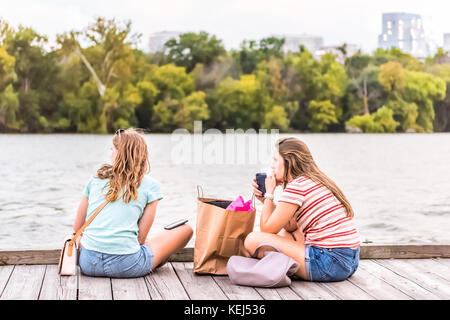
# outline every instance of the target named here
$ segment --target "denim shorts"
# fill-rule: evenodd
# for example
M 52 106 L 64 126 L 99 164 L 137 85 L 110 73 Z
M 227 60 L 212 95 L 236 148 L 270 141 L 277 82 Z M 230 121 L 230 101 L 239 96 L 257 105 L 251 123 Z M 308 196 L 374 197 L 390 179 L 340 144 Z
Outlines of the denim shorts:
M 311 246 L 305 245 L 305 262 L 307 275 L 309 281 L 329 282 L 336 281 L 341 281 L 350 277 L 356 270 L 358 268 L 360 248 L 356 249 L 344 248 L 323 248 L 315 246 Z
M 121 278 L 129 278 L 145 276 L 150 273 L 154 263 L 154 256 L 150 247 L 144 244 L 142 244 L 138 252 L 131 254 L 108 254 L 86 249 L 86 248 L 81 247 L 79 259 L 80 268 L 83 274 L 90 276 Z

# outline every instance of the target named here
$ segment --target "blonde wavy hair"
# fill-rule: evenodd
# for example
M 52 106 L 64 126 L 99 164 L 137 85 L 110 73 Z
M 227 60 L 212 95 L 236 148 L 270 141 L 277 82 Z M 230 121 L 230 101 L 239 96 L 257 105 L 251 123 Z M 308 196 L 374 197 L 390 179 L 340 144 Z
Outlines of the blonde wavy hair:
M 285 188 L 289 181 L 289 177 L 294 179 L 303 176 L 308 178 L 327 187 L 346 209 L 347 213 L 347 217 L 354 217 L 354 212 L 349 202 L 339 187 L 319 169 L 315 162 L 309 149 L 304 142 L 296 138 L 291 137 L 289 138 L 280 138 L 276 143 L 276 147 L 281 157 L 283 158 L 285 170 L 283 180 L 283 188 Z
M 106 195 L 106 200 L 113 202 L 118 199 L 123 188 L 126 187 L 121 197 L 126 204 L 132 200 L 137 200 L 138 189 L 145 174 L 150 172 L 150 165 L 147 144 L 143 136 L 138 129 L 130 128 L 125 130 L 119 129 L 115 134 L 112 142 L 117 153 L 113 164 L 105 164 L 96 172 L 99 179 L 109 179 L 109 182 L 104 187 L 110 187 Z

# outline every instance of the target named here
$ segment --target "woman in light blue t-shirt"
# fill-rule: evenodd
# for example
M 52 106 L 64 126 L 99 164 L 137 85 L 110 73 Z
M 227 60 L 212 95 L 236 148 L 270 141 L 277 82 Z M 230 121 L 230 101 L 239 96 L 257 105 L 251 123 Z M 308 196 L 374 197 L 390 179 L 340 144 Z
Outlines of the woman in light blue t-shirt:
M 97 172 L 96 177 L 91 177 L 84 190 L 83 196 L 79 205 L 73 231 L 77 231 L 105 200 L 110 201 L 95 218 L 84 231 L 80 242 L 81 246 L 79 261 L 81 271 L 85 274 L 91 276 L 124 277 L 136 277 L 143 276 L 166 262 L 171 254 L 184 247 L 189 241 L 193 234 L 192 228 L 187 224 L 162 232 L 147 240 L 147 236 L 154 220 L 158 202 L 163 198 L 159 182 L 146 174 L 150 168 L 147 145 L 144 137 L 134 129 L 123 130 L 119 129 L 114 136 L 112 141 L 111 164 L 103 165 Z

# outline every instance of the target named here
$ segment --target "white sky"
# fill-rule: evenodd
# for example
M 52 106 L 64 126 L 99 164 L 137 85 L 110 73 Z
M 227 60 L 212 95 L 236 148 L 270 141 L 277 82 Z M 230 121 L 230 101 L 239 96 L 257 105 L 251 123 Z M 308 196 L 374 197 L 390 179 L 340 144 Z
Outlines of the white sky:
M 383 12 L 403 12 L 420 14 L 424 17 L 426 31 L 432 34 L 438 45 L 442 45 L 443 33 L 450 33 L 450 0 L 309 0 L 278 0 L 274 1 L 260 0 L 198 0 L 194 1 L 182 0 L 78 0 L 74 1 L 54 0 L 0 0 L 0 18 L 4 19 L 11 25 L 16 27 L 20 24 L 31 27 L 52 39 L 59 33 L 73 29 L 80 30 L 93 21 L 96 16 L 131 20 L 133 31 L 143 34 L 139 48 L 146 50 L 148 45 L 148 35 L 153 32 L 166 30 L 171 31 L 206 31 L 222 40 L 227 48 L 237 48 L 243 39 L 258 39 L 274 34 L 298 34 L 305 33 L 324 37 L 324 45 L 334 45 L 346 42 L 359 45 L 367 53 L 376 48 L 381 28 L 381 16 Z

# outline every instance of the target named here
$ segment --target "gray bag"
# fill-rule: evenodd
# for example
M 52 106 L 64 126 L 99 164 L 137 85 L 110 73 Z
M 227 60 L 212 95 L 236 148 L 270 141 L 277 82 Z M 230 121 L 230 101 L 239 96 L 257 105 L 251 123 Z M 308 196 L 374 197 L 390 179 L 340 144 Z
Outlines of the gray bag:
M 272 245 L 264 242 L 263 244 L 259 245 L 251 258 L 240 256 L 231 256 L 227 264 L 227 272 L 231 282 L 234 284 L 239 285 L 259 287 L 277 287 L 288 286 L 292 283 L 289 277 L 295 274 L 299 267 L 298 263 L 293 259 L 280 252 L 280 250 Z M 277 251 L 265 251 L 263 259 L 256 259 L 259 249 L 265 246 L 269 246 Z

